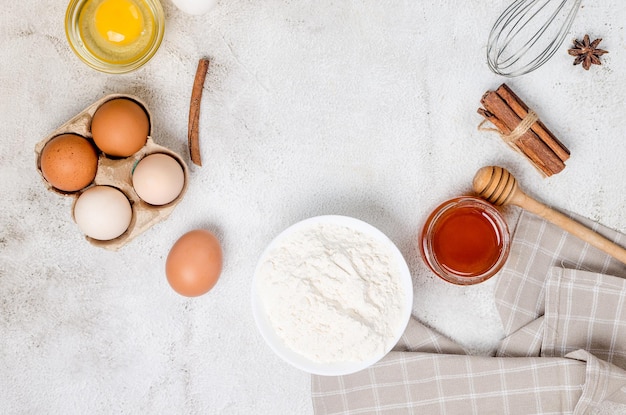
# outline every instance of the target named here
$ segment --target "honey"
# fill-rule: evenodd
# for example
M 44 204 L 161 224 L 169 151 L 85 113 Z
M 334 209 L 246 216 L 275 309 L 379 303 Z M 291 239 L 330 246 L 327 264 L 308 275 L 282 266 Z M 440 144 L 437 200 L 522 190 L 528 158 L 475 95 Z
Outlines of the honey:
M 429 216 L 422 231 L 420 249 L 427 264 L 437 275 L 450 282 L 462 285 L 474 284 L 485 280 L 495 274 L 503 265 L 508 255 L 510 243 L 508 229 L 503 217 L 493 206 L 479 198 L 469 197 L 460 197 L 446 202 L 441 205 Z

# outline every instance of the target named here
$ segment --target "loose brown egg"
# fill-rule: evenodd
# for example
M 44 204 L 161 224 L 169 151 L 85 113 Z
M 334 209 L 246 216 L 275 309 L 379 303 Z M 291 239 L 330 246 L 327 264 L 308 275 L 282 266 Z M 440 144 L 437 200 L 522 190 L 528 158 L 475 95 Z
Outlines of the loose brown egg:
M 85 138 L 75 134 L 62 134 L 50 140 L 43 149 L 40 155 L 40 165 L 41 171 L 45 179 L 54 187 L 62 191 L 73 192 L 82 189 L 91 183 L 94 179 L 96 175 L 98 162 L 98 157 L 95 147 Z
M 199 229 L 188 232 L 178 239 L 169 252 L 166 262 L 166 274 L 168 282 L 175 291 L 183 296 L 192 297 L 203 295 L 213 288 L 217 282 L 222 268 L 222 251 L 218 239 L 209 231 Z
M 94 141 L 98 148 L 108 155 L 118 157 L 127 157 L 133 154 L 142 148 L 145 144 L 149 135 L 150 123 L 147 114 L 139 104 L 131 100 L 123 98 L 116 98 L 108 101 L 101 105 L 96 111 L 93 116 L 91 124 L 91 131 Z

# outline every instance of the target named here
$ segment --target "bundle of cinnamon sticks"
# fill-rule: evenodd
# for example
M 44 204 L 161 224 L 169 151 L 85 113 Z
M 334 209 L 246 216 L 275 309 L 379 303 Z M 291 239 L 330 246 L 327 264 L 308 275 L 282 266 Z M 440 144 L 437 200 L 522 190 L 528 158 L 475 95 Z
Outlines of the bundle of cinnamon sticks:
M 479 108 L 478 113 L 495 126 L 503 139 L 510 145 L 527 157 L 540 172 L 547 177 L 560 172 L 565 168 L 565 161 L 570 157 L 570 152 L 545 126 L 538 117 L 506 84 L 502 84 L 496 91 L 486 91 L 481 100 L 483 108 Z

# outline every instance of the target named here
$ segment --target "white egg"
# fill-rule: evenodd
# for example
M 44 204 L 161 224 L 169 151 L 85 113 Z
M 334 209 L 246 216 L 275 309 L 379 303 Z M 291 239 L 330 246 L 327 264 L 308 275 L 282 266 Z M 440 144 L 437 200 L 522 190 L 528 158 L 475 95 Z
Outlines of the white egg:
M 100 185 L 89 188 L 80 195 L 76 201 L 74 207 L 74 219 L 81 231 L 86 235 L 94 239 L 101 240 L 111 240 L 123 234 L 129 227 L 132 217 L 132 209 L 129 201 L 125 194 L 114 187 Z
M 193 15 L 199 15 L 204 14 L 211 10 L 217 3 L 217 0 L 171 0 L 177 8 L 186 13 Z
M 132 175 L 132 180 L 133 186 L 138 196 L 147 203 L 153 205 L 164 205 L 173 201 L 179 196 L 183 189 L 185 182 L 184 172 L 183 169 L 177 160 L 170 156 L 162 153 L 156 153 L 147 156 L 140 160 L 134 169 Z

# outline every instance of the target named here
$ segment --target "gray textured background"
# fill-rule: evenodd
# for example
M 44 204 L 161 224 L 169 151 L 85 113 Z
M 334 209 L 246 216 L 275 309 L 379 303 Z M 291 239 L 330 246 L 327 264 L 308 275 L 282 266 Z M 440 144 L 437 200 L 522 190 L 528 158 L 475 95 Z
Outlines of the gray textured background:
M 484 58 L 488 29 L 509 1 L 221 1 L 211 13 L 198 17 L 186 15 L 164 0 L 167 23 L 163 44 L 154 59 L 133 74 L 117 76 L 97 73 L 80 62 L 67 46 L 63 25 L 66 3 L 25 0 L 0 9 L 0 257 L 0 413 L 107 413 L 310 414 L 309 376 L 283 363 L 267 347 L 254 327 L 250 306 L 250 283 L 257 258 L 272 238 L 291 223 L 318 214 L 345 214 L 367 221 L 391 236 L 407 259 L 414 277 L 414 315 L 478 353 L 489 353 L 502 333 L 492 300 L 493 280 L 471 289 L 448 286 L 428 272 L 417 255 L 416 237 L 427 214 L 442 200 L 469 192 L 474 171 L 486 164 L 500 164 L 512 170 L 528 193 L 550 204 L 573 211 L 621 231 L 626 231 L 624 160 L 626 77 L 625 4 L 619 0 L 584 2 L 567 43 L 542 69 L 508 83 L 573 152 L 565 172 L 544 180 L 528 162 L 506 147 L 497 136 L 477 131 L 479 101 L 482 94 L 505 80 L 489 72 Z M 171 216 L 116 253 L 93 247 L 84 240 L 70 216 L 72 200 L 46 191 L 35 169 L 34 144 L 96 99 L 111 93 L 132 93 L 146 101 L 153 115 L 153 139 L 187 158 L 186 138 L 189 98 L 197 61 L 203 55 L 212 59 L 202 102 L 201 131 L 203 168 L 192 166 L 188 194 Z M 194 299 L 183 298 L 170 289 L 164 275 L 164 262 L 171 245 L 183 232 L 200 227 L 215 231 L 224 246 L 224 270 L 218 285 L 207 295 Z M 571 38 L 587 33 L 604 38 L 605 64 L 585 73 L 566 53 Z

